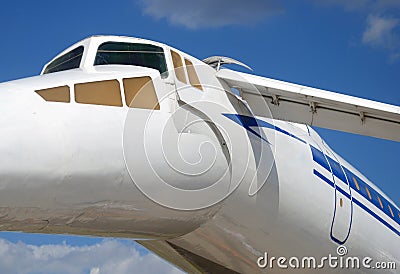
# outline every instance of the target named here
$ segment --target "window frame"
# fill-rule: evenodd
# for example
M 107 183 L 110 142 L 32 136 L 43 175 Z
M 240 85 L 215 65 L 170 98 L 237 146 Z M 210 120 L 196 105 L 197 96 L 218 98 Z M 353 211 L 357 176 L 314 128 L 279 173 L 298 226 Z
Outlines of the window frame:
M 62 85 L 64 86 L 59 86 L 36 90 L 35 91 L 39 96 L 47 102 L 71 103 L 71 94 L 70 87 L 67 85 Z
M 136 66 L 153 69 L 157 70 L 160 74 L 162 79 L 168 78 L 169 74 L 169 69 L 166 55 L 166 51 L 163 46 L 156 45 L 149 43 L 129 42 L 113 41 L 107 41 L 102 43 L 97 47 L 93 63 L 93 66 L 112 65 L 127 65 Z M 158 68 L 142 65 L 135 64 L 132 62 L 131 64 L 127 63 L 117 62 L 112 62 L 107 64 L 103 64 L 97 63 L 100 58 L 99 53 L 104 52 L 112 52 L 117 50 L 101 49 L 102 47 L 107 45 L 116 46 L 120 45 L 121 46 L 138 46 L 142 45 L 143 46 L 147 46 L 156 48 L 160 50 L 159 52 L 153 51 L 142 50 L 142 53 L 147 52 L 145 53 L 162 54 L 163 56 L 163 63 Z M 127 53 L 133 53 L 136 51 L 125 50 L 121 49 L 117 51 L 122 54 Z
M 80 68 L 80 67 L 82 63 L 82 59 L 85 51 L 85 47 L 82 45 L 80 45 L 53 60 L 44 68 L 43 73 L 44 74 L 49 74 L 57 72 L 65 71 Z M 79 62 L 77 66 L 76 67 L 76 63 L 74 66 L 62 69 L 53 70 L 53 69 L 65 64 L 68 64 L 68 62 L 77 58 L 79 57 Z M 71 54 L 75 51 L 77 51 L 80 53 L 66 60 L 55 66 L 51 67 L 56 62 L 61 60 L 70 54 Z
M 75 83 L 74 86 L 74 96 L 75 102 L 79 104 L 92 105 L 104 106 L 119 107 L 123 107 L 123 105 L 120 80 L 116 79 L 108 79 L 106 80 L 100 80 L 91 82 Z M 106 83 L 107 85 L 111 84 L 115 85 L 115 93 L 114 95 L 100 96 L 103 93 L 103 95 L 107 93 L 107 91 L 101 90 L 99 86 L 103 83 Z M 111 96 L 117 96 L 112 100 L 114 100 L 114 104 L 106 101 L 113 97 Z M 86 95 L 87 96 L 91 96 L 89 95 L 93 96 L 92 99 L 87 99 Z M 103 88 L 108 89 L 105 85 Z M 93 91 L 96 90 L 97 94 Z M 96 96 L 99 96 L 97 99 Z M 92 85 L 92 87 L 89 86 Z M 82 90 L 79 89 L 82 88 Z
M 148 76 L 139 76 L 141 77 L 136 77 L 122 78 L 122 85 L 124 96 L 124 103 L 128 108 L 139 109 L 156 110 L 160 110 L 160 104 L 159 100 L 154 84 L 152 77 Z M 135 106 L 131 106 L 135 98 L 140 92 L 143 88 L 147 89 L 146 92 L 151 92 L 148 97 L 144 98 L 138 97 Z M 130 87 L 128 86 L 133 84 L 128 82 L 135 81 L 135 80 L 139 82 L 139 85 L 135 85 Z M 140 83 L 140 81 L 144 81 L 144 83 Z M 135 90 L 130 90 L 131 87 Z M 146 78 L 148 79 L 146 83 Z M 153 102 L 149 101 L 153 100 Z
M 193 62 L 186 58 L 184 58 L 184 61 L 188 78 L 191 85 L 193 87 L 199 90 L 204 91 L 203 87 L 201 83 L 197 72 L 194 65 L 193 66 Z
M 186 73 L 186 68 L 185 68 L 182 55 L 172 49 L 170 49 L 171 58 L 173 66 L 176 79 L 180 82 L 184 84 L 188 84 Z M 178 63 L 174 62 L 176 61 L 180 63 Z M 173 57 L 175 56 L 176 58 Z

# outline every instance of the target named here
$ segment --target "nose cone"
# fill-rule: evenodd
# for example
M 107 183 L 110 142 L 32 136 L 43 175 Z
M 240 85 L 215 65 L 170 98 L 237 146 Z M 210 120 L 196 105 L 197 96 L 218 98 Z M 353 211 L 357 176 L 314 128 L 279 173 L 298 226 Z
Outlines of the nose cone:
M 32 166 L 32 159 L 39 155 L 43 155 L 43 151 L 39 148 L 39 144 L 48 142 L 45 137 L 42 131 L 44 125 L 50 121 L 47 119 L 43 119 L 43 115 L 37 107 L 40 97 L 32 90 L 27 90 L 12 84 L 1 84 L 0 89 L 0 143 L 1 161 L 0 170 L 11 172 L 24 168 L 27 162 Z
M 51 162 L 44 150 L 47 145 L 51 150 L 51 144 L 50 140 L 43 131 L 45 124 L 50 121 L 42 118 L 42 113 L 38 112 L 37 106 L 41 98 L 32 90 L 12 82 L 0 84 L 0 190 L 0 200 L 1 206 L 9 207 L 17 204 L 22 199 L 26 199 L 26 202 L 33 198 L 29 195 L 29 183 L 31 178 L 39 174 Z

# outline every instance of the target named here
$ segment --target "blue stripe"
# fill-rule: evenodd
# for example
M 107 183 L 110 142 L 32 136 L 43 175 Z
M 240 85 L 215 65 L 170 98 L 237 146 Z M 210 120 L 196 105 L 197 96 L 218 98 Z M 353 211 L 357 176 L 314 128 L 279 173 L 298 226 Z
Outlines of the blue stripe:
M 400 236 L 400 232 L 375 213 L 366 206 L 359 201 L 355 198 L 353 196 L 353 202 L 363 209 L 371 215 L 378 220 L 387 227 L 399 236 Z
M 349 199 L 351 198 L 350 194 L 348 193 L 340 187 L 341 186 L 336 185 L 336 189 L 345 196 Z
M 321 173 L 314 169 L 314 174 L 321 179 L 327 183 L 332 187 L 335 188 L 335 184 L 330 180 L 323 175 Z M 336 184 L 336 189 L 345 196 L 349 199 L 351 198 L 349 194 L 347 192 L 337 185 Z
M 370 202 L 389 217 L 392 218 L 390 211 L 387 205 L 390 205 L 395 216 L 394 219 L 396 223 L 400 224 L 400 220 L 399 213 L 396 207 L 394 206 L 366 183 L 347 169 L 343 167 L 348 177 L 346 181 L 346 176 L 343 172 L 342 167 L 338 162 L 327 156 L 329 163 L 329 165 L 323 153 L 316 148 L 310 145 L 311 150 L 312 152 L 313 160 L 324 168 L 329 172 L 331 172 L 331 168 L 334 175 L 345 183 L 347 184 L 352 181 L 352 175 L 356 178 L 361 190 L 357 189 L 354 183 L 350 183 L 350 187 L 366 198 L 369 198 L 364 189 L 367 185 L 372 197 L 379 195 L 384 207 L 383 211 L 377 204 L 378 202 L 376 199 Z M 250 132 L 257 136 L 268 143 L 270 143 L 257 132 L 250 127 L 260 127 L 273 129 L 306 144 L 305 141 L 289 132 L 262 120 L 248 116 L 236 114 L 222 114 L 226 117 L 240 125 Z M 353 197 L 353 201 L 362 208 L 398 235 L 400 235 L 399 231 L 398 231 L 367 207 Z M 323 175 L 314 169 L 314 174 L 335 189 L 335 184 Z M 351 198 L 350 194 L 338 186 L 336 184 L 336 189 L 349 199 Z
M 280 128 L 276 126 L 274 126 L 275 130 L 282 133 L 287 135 L 300 141 L 306 144 L 306 142 L 298 137 Z
M 321 151 L 310 145 L 312 153 L 313 159 L 316 162 L 330 172 L 331 172 L 330 169 L 329 165 L 324 155 Z
M 333 174 L 347 184 L 347 181 L 340 164 L 328 156 L 325 159 L 325 155 L 318 149 L 311 145 L 310 145 L 312 153 L 313 159 L 316 162 L 330 172 L 331 172 L 331 168 L 333 173 Z M 327 158 L 329 162 L 329 165 L 326 159 Z
M 351 189 L 359 193 L 365 198 L 379 210 L 399 224 L 399 218 L 396 218 L 398 213 L 397 208 L 394 206 L 387 200 L 360 178 L 350 171 L 345 167 L 343 168 L 347 175 L 350 185 Z M 322 152 L 314 147 L 310 145 L 311 150 L 312 152 L 313 160 L 328 171 L 331 172 L 328 164 Z M 384 220 L 367 207 L 353 197 L 352 198 L 354 202 L 355 200 L 357 204 L 390 229 L 399 235 L 399 231 L 398 231 Z M 340 178 L 346 183 L 346 178 L 341 167 L 339 163 L 327 156 L 330 164 L 336 177 Z M 314 169 L 314 174 L 324 181 L 330 185 L 335 188 L 334 183 L 320 173 Z M 336 184 L 336 189 L 345 196 L 350 199 L 351 197 L 347 192 L 337 185 Z M 365 188 L 366 186 L 370 192 L 373 201 L 370 200 Z M 353 180 L 353 176 L 356 180 L 361 190 L 358 190 Z M 394 219 L 387 205 L 390 205 L 395 216 Z M 380 206 L 380 204 L 377 199 L 378 195 L 383 205 L 383 210 Z
M 344 169 L 347 175 L 352 189 L 353 189 L 364 197 L 368 200 L 379 210 L 384 212 L 388 217 L 393 219 L 393 217 L 388 206 L 389 204 L 391 207 L 394 215 L 394 219 L 399 225 L 400 223 L 399 213 L 396 207 L 381 195 L 374 189 L 370 187 L 367 183 L 346 168 L 344 166 Z M 357 182 L 360 189 L 361 190 L 358 190 L 353 179 L 354 178 L 355 178 Z M 366 190 L 366 186 L 367 187 L 371 195 L 371 200 Z M 381 206 L 379 202 L 378 197 L 381 200 L 383 208 Z
M 370 209 L 355 198 L 353 196 L 352 201 L 367 212 L 372 216 L 399 236 L 400 236 L 400 232 L 398 231 L 392 226 L 378 215 L 375 213 Z M 332 187 L 335 188 L 334 183 L 327 178 L 316 170 L 314 168 L 314 174 L 325 182 Z M 345 192 L 344 190 L 337 186 L 336 186 L 339 191 L 348 198 L 350 199 L 350 195 Z
M 327 183 L 332 187 L 334 188 L 334 183 L 327 178 L 316 170 L 314 168 L 314 174 L 321 179 Z
M 280 128 L 260 119 L 243 115 L 235 114 L 221 114 L 240 125 L 250 132 L 257 136 L 263 140 L 269 143 L 268 141 L 261 136 L 258 132 L 254 131 L 251 127 L 257 127 L 274 129 L 275 130 L 291 137 L 305 144 L 306 144 L 306 142 L 300 138 L 287 131 Z
M 261 136 L 258 132 L 254 131 L 251 127 L 256 127 L 273 128 L 273 125 L 270 124 L 264 121 L 257 119 L 256 118 L 242 115 L 234 114 L 222 114 L 226 117 L 235 122 L 243 127 L 248 131 L 252 133 L 261 139 L 270 144 L 270 142 Z
M 343 172 L 341 165 L 337 162 L 328 156 L 327 156 L 330 166 L 334 175 L 345 183 L 348 184 L 346 178 L 345 174 Z

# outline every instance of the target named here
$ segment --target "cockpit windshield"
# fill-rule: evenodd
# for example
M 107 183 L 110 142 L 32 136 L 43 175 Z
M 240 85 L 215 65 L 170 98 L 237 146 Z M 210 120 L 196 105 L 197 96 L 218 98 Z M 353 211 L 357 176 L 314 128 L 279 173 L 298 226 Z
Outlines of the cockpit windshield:
M 43 74 L 47 74 L 62 71 L 79 68 L 84 50 L 84 46 L 81 46 L 71 51 L 56 59 L 47 66 L 44 71 Z
M 147 67 L 155 69 L 159 71 L 162 78 L 166 78 L 168 75 L 168 71 L 166 62 L 164 52 L 162 48 L 154 45 L 146 44 L 135 43 L 113 42 L 107 42 L 100 45 L 96 54 L 94 65 L 108 65 L 112 64 L 127 65 L 131 65 Z

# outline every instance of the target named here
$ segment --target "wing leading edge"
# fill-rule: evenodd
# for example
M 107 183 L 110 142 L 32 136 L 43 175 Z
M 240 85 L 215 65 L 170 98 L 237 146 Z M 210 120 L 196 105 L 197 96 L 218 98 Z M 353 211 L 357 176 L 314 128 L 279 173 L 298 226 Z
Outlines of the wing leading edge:
M 300 85 L 285 82 L 226 69 L 222 69 L 216 73 L 216 77 L 223 81 L 232 88 L 238 89 L 244 100 L 246 100 L 255 115 L 304 124 L 374 137 L 396 141 L 400 141 L 400 107 L 369 100 Z

